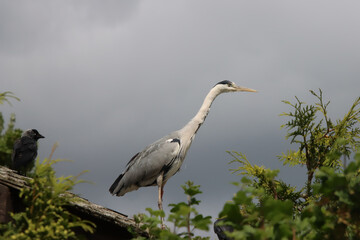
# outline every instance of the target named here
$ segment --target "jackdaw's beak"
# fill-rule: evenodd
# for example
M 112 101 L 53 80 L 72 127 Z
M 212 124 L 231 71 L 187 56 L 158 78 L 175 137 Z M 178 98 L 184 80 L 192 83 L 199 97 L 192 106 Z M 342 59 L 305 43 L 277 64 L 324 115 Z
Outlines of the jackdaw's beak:
M 38 139 L 42 138 L 46 138 L 40 134 L 38 134 L 37 137 Z

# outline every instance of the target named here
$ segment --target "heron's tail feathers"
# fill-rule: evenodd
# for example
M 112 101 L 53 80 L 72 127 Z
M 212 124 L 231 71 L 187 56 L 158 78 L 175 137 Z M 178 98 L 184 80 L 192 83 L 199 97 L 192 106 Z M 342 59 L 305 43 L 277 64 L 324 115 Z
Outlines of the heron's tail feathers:
M 120 174 L 119 176 L 114 182 L 109 189 L 109 192 L 113 195 L 122 196 L 123 194 L 120 195 L 119 193 L 121 192 L 122 186 L 119 185 L 120 182 L 124 174 Z

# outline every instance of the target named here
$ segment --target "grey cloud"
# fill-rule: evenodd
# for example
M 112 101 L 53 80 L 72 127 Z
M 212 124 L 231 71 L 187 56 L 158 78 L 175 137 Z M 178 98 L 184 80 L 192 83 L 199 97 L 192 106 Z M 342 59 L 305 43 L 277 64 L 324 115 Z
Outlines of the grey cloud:
M 111 28 L 126 21 L 134 15 L 139 5 L 139 1 L 117 1 L 113 0 L 99 1 L 84 1 L 82 0 L 73 2 L 69 1 L 28 1 L 19 3 L 18 1 L 0 1 L 0 32 L 2 33 L 0 37 L 0 51 L 4 54 L 14 55 L 42 51 L 51 51 L 51 48 L 59 48 L 65 42 L 74 40 L 73 38 L 80 32 L 91 34 L 97 28 Z

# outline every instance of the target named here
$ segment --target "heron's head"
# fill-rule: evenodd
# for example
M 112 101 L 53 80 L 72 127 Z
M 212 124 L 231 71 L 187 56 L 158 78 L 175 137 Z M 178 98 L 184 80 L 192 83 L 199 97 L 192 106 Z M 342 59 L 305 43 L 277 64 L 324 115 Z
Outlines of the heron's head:
M 233 82 L 228 80 L 223 80 L 215 85 L 214 87 L 218 88 L 220 92 L 257 92 L 256 90 L 249 88 L 238 86 Z
M 25 137 L 29 137 L 35 140 L 37 140 L 41 138 L 46 138 L 40 134 L 36 129 L 29 129 L 25 131 L 22 135 L 22 137 L 27 136 Z

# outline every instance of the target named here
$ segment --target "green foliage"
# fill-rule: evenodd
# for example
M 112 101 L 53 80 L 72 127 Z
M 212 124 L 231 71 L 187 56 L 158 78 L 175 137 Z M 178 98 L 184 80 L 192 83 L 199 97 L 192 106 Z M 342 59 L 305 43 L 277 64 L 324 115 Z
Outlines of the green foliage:
M 294 193 L 294 189 L 275 179 L 279 171 L 275 171 L 256 166 L 251 166 L 248 162 L 244 169 L 244 173 L 249 169 L 251 173 L 247 174 L 253 178 L 243 177 L 241 183 L 236 183 L 241 189 L 234 195 L 233 199 L 225 204 L 218 217 L 226 219 L 223 224 L 230 226 L 235 230 L 231 233 L 228 233 L 228 236 L 236 239 L 281 239 L 280 236 L 286 239 L 292 238 L 294 226 L 293 220 L 294 214 L 294 209 L 297 204 L 298 193 Z M 242 160 L 237 158 L 237 156 L 245 157 L 245 155 L 232 153 L 240 163 Z M 255 169 L 262 169 L 259 171 L 252 171 Z
M 360 151 L 355 155 L 355 159 L 345 169 L 339 170 L 333 167 L 321 167 L 315 175 L 315 183 L 311 186 L 314 196 L 311 201 L 305 202 L 300 192 L 296 192 L 294 188 L 281 184 L 281 181 L 275 180 L 278 172 L 266 169 L 253 175 L 244 173 L 252 178 L 243 177 L 241 183 L 236 183 L 240 188 L 231 201 L 227 202 L 218 216 L 227 220 L 222 223 L 234 229 L 228 236 L 234 239 L 352 239 L 360 239 Z M 248 165 L 243 167 L 245 172 L 250 168 L 250 172 L 260 168 Z M 241 153 L 239 156 L 245 157 Z
M 310 223 L 314 231 L 303 232 L 302 237 L 310 239 L 318 238 L 331 239 L 344 239 L 345 236 L 348 239 L 360 239 L 360 177 L 359 173 L 360 165 L 360 152 L 358 152 L 355 158 L 355 161 L 350 163 L 342 172 L 335 171 L 334 168 L 322 167 L 316 175 L 317 183 L 313 186 L 315 195 L 316 193 L 319 197 L 319 201 L 311 203 L 304 211 L 302 215 L 302 220 Z
M 161 222 L 160 217 L 165 217 L 164 211 L 158 210 L 154 210 L 150 208 L 145 209 L 149 212 L 149 216 L 145 214 L 139 214 L 134 216 L 134 219 L 140 228 L 149 234 L 150 239 L 193 239 L 197 240 L 204 239 L 209 239 L 208 237 L 194 236 L 194 230 L 203 230 L 208 231 L 211 223 L 211 217 L 200 215 L 194 206 L 199 205 L 200 201 L 196 199 L 195 195 L 202 193 L 200 192 L 199 185 L 195 185 L 189 180 L 185 185 L 181 185 L 187 197 L 187 201 L 168 205 L 171 206 L 170 214 L 167 220 L 174 225 L 173 232 L 166 228 L 162 230 L 159 226 Z M 142 237 L 138 237 L 134 239 L 147 239 Z
M 301 191 L 296 191 L 296 187 L 291 186 L 280 180 L 277 180 L 276 178 L 280 170 L 273 170 L 266 168 L 262 166 L 253 165 L 249 162 L 244 154 L 236 152 L 228 152 L 234 159 L 229 163 L 238 163 L 241 165 L 236 169 L 231 169 L 232 173 L 237 173 L 243 175 L 245 175 L 249 178 L 243 178 L 242 181 L 243 186 L 250 188 L 255 192 L 253 198 L 260 202 L 270 197 L 276 200 L 282 200 L 280 201 L 290 200 L 294 205 L 294 210 L 298 211 L 302 209 L 305 203 L 304 202 Z
M 13 150 L 13 146 L 16 139 L 20 138 L 22 131 L 21 129 L 15 129 L 15 120 L 16 122 L 15 114 L 11 114 L 8 125 L 6 131 L 5 129 L 4 124 L 4 119 L 2 114 L 0 111 L 0 165 L 11 167 L 11 155 Z M 11 98 L 20 101 L 20 99 L 15 96 L 14 96 L 12 92 L 7 91 L 7 92 L 0 93 L 0 104 L 3 104 L 5 102 L 11 105 L 11 102 L 7 99 Z
M 296 98 L 297 103 L 284 102 L 292 107 L 295 111 L 281 115 L 291 118 L 284 126 L 288 129 L 287 138 L 299 147 L 297 150 L 289 150 L 278 157 L 287 165 L 295 165 L 306 166 L 307 172 L 304 188 L 299 190 L 281 181 L 276 179 L 278 171 L 251 164 L 243 154 L 235 152 L 228 152 L 235 159 L 231 162 L 241 164 L 238 168 L 230 170 L 234 173 L 245 175 L 240 183 L 236 183 L 241 188 L 234 196 L 232 200 L 225 204 L 219 216 L 224 219 L 223 224 L 231 227 L 235 230 L 226 234 L 234 239 L 360 239 L 360 151 L 355 154 L 354 160 L 347 166 L 340 158 L 348 159 L 352 153 L 359 151 L 360 97 L 356 100 L 344 118 L 333 123 L 328 116 L 327 109 L 329 102 L 324 104 L 321 89 L 319 93 L 311 92 L 319 101 L 314 105 L 307 105 Z M 323 117 L 318 120 L 319 116 Z
M 308 105 L 300 101 L 296 96 L 296 103 L 291 103 L 288 101 L 282 101 L 293 108 L 292 112 L 280 114 L 284 116 L 290 117 L 290 120 L 282 126 L 288 129 L 288 133 L 286 137 L 291 139 L 291 143 L 299 144 L 299 149 L 295 151 L 290 150 L 278 157 L 286 164 L 295 165 L 302 165 L 306 166 L 308 176 L 306 186 L 307 187 L 306 198 L 311 197 L 311 185 L 313 180 L 314 174 L 320 167 L 325 166 L 332 167 L 337 169 L 342 166 L 341 155 L 345 160 L 349 158 L 351 153 L 359 146 L 360 129 L 358 125 L 360 117 L 360 97 L 356 99 L 348 112 L 343 118 L 336 121 L 335 123 L 329 118 L 327 108 L 330 102 L 324 103 L 321 89 L 318 94 L 313 91 L 309 91 L 318 101 L 313 105 Z
M 15 114 L 11 114 L 8 125 L 6 131 L 4 128 L 4 122 L 2 113 L 0 111 L 0 165 L 11 167 L 12 162 L 11 161 L 11 157 L 15 140 L 21 137 L 22 131 L 23 130 L 15 128 L 15 120 L 16 122 Z
M 11 103 L 9 99 L 10 98 L 14 99 L 18 101 L 19 101 L 21 100 L 12 93 L 13 92 L 7 91 L 6 92 L 0 93 L 0 104 L 4 104 L 4 102 L 9 103 L 7 104 L 11 105 Z
M 78 176 L 72 176 L 56 178 L 52 165 L 61 160 L 51 160 L 51 155 L 50 158 L 45 160 L 41 163 L 37 160 L 34 172 L 34 178 L 30 179 L 28 183 L 30 187 L 26 187 L 21 190 L 20 195 L 25 205 L 25 211 L 17 213 L 11 213 L 12 221 L 6 224 L 1 225 L 0 230 L 1 235 L 0 239 L 17 239 L 21 240 L 44 239 L 79 239 L 80 237 L 75 234 L 75 229 L 82 229 L 88 232 L 93 233 L 95 225 L 87 220 L 83 220 L 68 211 L 66 207 L 71 201 L 75 201 L 74 197 L 65 193 L 72 189 L 75 184 L 79 183 Z

